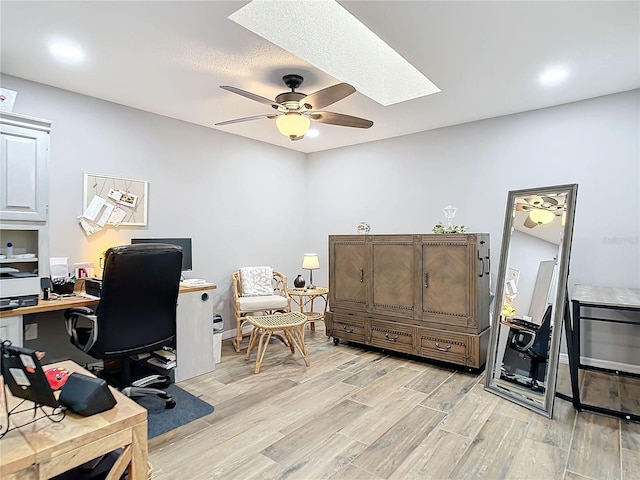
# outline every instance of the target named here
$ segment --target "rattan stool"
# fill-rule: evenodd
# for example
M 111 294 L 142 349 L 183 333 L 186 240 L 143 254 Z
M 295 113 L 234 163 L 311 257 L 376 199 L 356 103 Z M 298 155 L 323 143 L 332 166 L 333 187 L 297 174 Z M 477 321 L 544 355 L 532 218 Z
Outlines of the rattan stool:
M 307 367 L 310 365 L 304 341 L 304 327 L 308 317 L 298 312 L 291 312 L 289 313 L 277 314 L 261 316 L 247 316 L 246 320 L 253 325 L 245 360 L 249 360 L 251 352 L 258 342 L 258 348 L 255 369 L 255 373 L 259 373 L 262 362 L 270 339 L 274 332 L 281 331 L 289 345 L 292 353 L 295 353 L 296 346 L 301 354 Z

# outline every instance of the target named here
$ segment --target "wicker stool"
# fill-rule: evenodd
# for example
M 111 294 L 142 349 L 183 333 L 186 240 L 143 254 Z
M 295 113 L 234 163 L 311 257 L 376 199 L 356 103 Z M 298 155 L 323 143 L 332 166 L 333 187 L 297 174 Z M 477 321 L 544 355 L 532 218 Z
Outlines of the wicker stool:
M 255 373 L 259 373 L 262 362 L 270 339 L 273 333 L 281 330 L 288 343 L 292 353 L 295 353 L 296 346 L 301 354 L 307 367 L 310 365 L 304 341 L 304 327 L 308 317 L 298 312 L 292 312 L 290 313 L 277 314 L 262 316 L 247 316 L 246 320 L 253 325 L 246 356 L 247 361 L 250 357 L 250 353 L 258 342 L 258 349 L 255 368 Z

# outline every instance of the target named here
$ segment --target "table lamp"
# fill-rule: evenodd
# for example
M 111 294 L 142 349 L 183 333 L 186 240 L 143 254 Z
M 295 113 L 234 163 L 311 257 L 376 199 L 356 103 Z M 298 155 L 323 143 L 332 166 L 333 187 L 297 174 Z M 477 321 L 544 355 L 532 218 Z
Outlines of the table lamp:
M 309 284 L 307 288 L 312 289 L 316 287 L 313 284 L 312 273 L 314 269 L 319 269 L 320 267 L 319 262 L 318 255 L 314 253 L 306 253 L 304 256 L 302 268 L 310 270 L 310 280 Z

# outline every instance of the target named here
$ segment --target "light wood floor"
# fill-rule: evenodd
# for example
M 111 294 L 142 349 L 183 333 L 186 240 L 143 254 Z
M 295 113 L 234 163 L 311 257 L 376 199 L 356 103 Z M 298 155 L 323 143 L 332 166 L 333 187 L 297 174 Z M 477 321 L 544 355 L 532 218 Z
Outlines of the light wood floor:
M 179 385 L 215 406 L 214 413 L 150 441 L 150 456 L 154 479 L 354 479 L 502 479 L 640 479 L 640 424 L 591 413 L 576 414 L 571 404 L 557 398 L 553 421 L 482 390 L 484 374 L 475 375 L 331 342 L 320 323 L 316 331 L 305 334 L 311 365 L 305 368 L 302 358 L 272 339 L 259 375 L 253 373 L 255 357 L 245 362 L 243 353 L 234 353 L 230 340 L 223 342 L 222 360 L 214 372 L 183 382 Z M 612 379 L 598 372 L 582 374 L 587 402 L 616 406 L 623 402 L 640 412 L 640 380 Z M 558 390 L 569 394 L 568 369 L 561 364 Z

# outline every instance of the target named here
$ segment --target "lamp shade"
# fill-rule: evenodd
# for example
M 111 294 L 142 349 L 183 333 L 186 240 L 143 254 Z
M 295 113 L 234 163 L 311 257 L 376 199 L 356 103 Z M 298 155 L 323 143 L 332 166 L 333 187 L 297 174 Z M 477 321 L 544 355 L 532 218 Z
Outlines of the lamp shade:
M 304 255 L 304 256 L 302 268 L 311 270 L 320 268 L 318 255 L 314 253 L 308 253 Z
M 276 118 L 276 125 L 280 133 L 291 138 L 294 138 L 302 136 L 307 132 L 310 126 L 310 119 L 296 112 L 289 112 Z
M 554 219 L 556 215 L 552 212 L 547 210 L 536 209 L 530 212 L 529 215 L 530 219 L 539 225 L 551 223 Z

